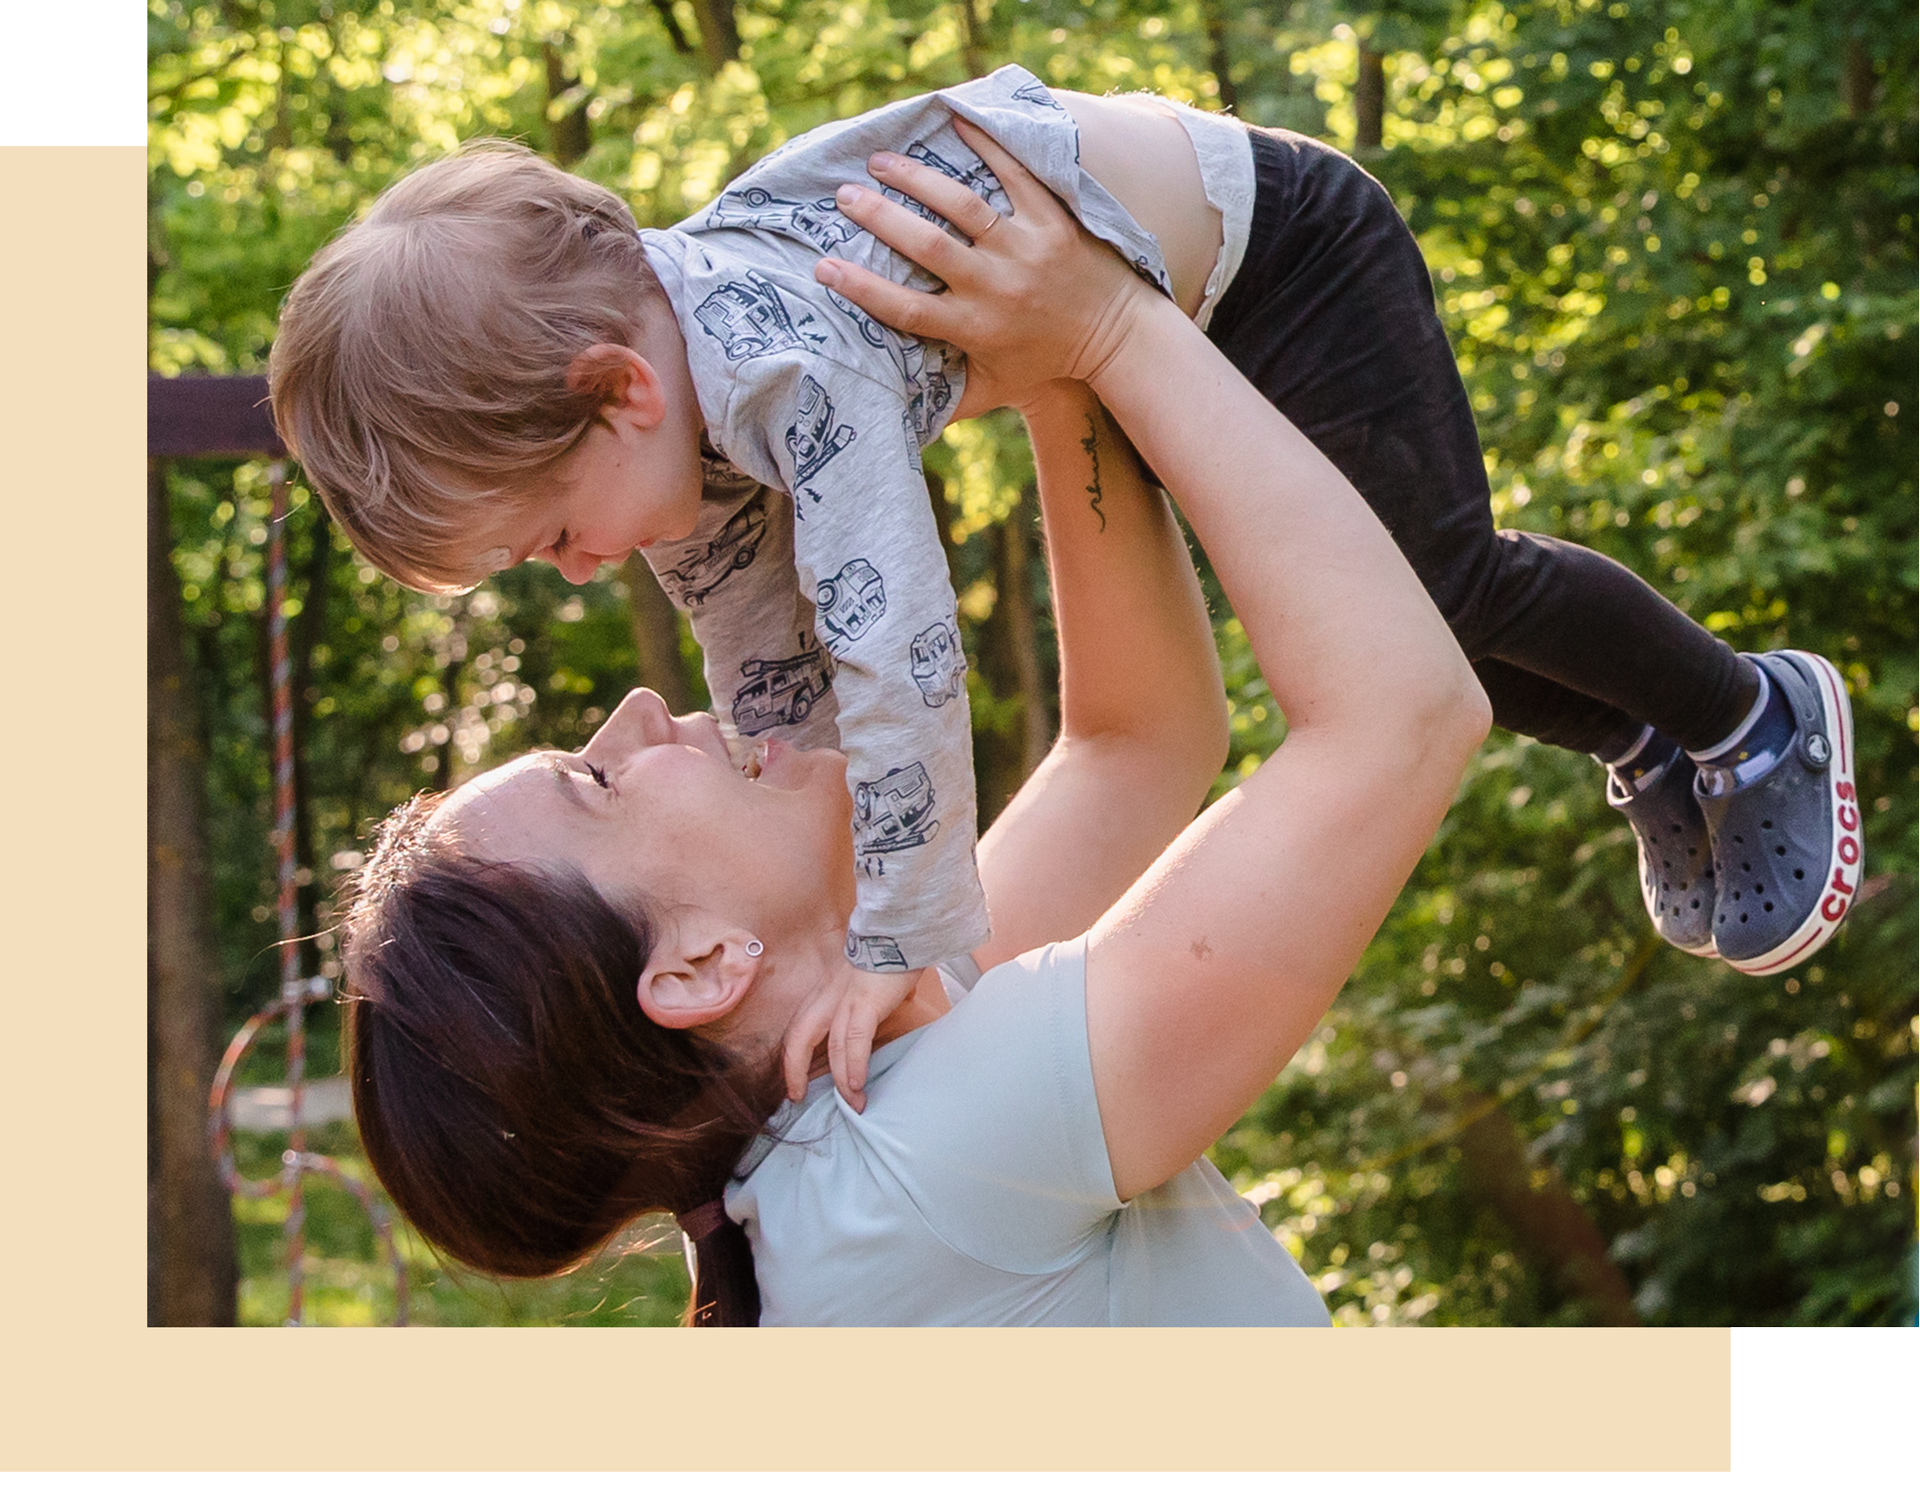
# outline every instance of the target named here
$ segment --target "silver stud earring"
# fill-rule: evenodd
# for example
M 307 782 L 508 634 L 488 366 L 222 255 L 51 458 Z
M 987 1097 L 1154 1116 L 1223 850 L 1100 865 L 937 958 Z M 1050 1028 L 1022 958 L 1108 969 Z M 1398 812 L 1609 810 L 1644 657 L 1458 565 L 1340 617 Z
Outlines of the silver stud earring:
M 747 956 L 757 958 L 764 953 L 764 945 L 758 938 L 748 940 L 744 947 Z

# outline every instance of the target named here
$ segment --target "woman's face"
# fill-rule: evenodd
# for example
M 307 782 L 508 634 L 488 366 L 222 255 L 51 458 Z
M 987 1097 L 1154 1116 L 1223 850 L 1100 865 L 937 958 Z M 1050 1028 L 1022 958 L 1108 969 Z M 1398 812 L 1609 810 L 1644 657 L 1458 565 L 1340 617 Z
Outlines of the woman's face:
M 853 904 L 853 866 L 844 754 L 765 744 L 757 776 L 732 764 L 715 719 L 704 712 L 673 718 L 657 693 L 632 691 L 580 751 L 530 753 L 465 784 L 441 807 L 438 823 L 451 825 L 474 854 L 496 860 L 572 866 L 616 904 L 639 896 L 664 905 L 687 904 L 734 914 L 764 935 L 780 933 L 824 912 L 843 926 Z

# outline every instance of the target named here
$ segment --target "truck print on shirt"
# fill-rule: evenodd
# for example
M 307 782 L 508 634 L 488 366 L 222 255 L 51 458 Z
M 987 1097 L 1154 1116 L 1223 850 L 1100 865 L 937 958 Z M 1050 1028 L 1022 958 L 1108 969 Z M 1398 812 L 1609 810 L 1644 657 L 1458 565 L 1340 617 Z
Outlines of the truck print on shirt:
M 733 695 L 731 710 L 735 726 L 742 735 L 755 735 L 777 726 L 800 724 L 810 713 L 813 706 L 832 686 L 832 662 L 825 650 L 811 648 L 778 660 L 749 659 L 739 667 L 748 682 Z
M 810 242 L 823 253 L 831 253 L 860 234 L 861 229 L 839 212 L 832 196 L 805 202 L 778 197 L 759 186 L 727 191 L 706 211 L 705 226 L 788 230 Z
M 802 375 L 801 394 L 794 421 L 786 430 L 785 443 L 794 463 L 794 481 L 796 490 L 810 480 L 830 461 L 858 437 L 851 425 L 834 425 L 834 404 L 822 385 L 812 377 Z M 807 491 L 817 503 L 819 494 Z
M 694 311 L 694 320 L 719 343 L 728 362 L 735 362 L 792 349 L 812 350 L 827 344 L 827 337 L 816 331 L 802 331 L 814 318 L 804 310 L 796 322 L 779 290 L 758 271 L 748 270 L 744 281 L 733 281 L 710 293 Z
M 925 706 L 937 708 L 963 694 L 965 689 L 966 660 L 957 632 L 950 622 L 940 621 L 916 635 L 910 646 L 911 675 L 921 692 Z
M 816 622 L 830 650 L 857 640 L 886 612 L 886 596 L 881 573 L 865 558 L 853 558 L 833 577 L 819 583 L 816 594 Z
M 936 835 L 940 825 L 934 813 L 936 798 L 927 769 L 917 761 L 905 768 L 891 770 L 879 780 L 862 782 L 855 788 L 853 825 L 856 853 L 863 857 L 889 853 L 924 844 Z
M 883 935 L 859 935 L 849 930 L 846 942 L 846 955 L 849 961 L 861 968 L 876 971 L 905 971 L 911 967 L 894 937 Z
M 699 608 L 727 579 L 753 562 L 766 531 L 768 521 L 767 498 L 764 494 L 735 513 L 707 545 L 704 551 L 686 559 L 661 576 L 677 586 L 679 601 L 684 608 Z

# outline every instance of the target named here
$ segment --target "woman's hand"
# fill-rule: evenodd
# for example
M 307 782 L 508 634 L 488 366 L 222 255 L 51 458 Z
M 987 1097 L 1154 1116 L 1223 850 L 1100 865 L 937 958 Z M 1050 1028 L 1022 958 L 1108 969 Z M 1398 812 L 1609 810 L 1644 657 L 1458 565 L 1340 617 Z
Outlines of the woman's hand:
M 843 214 L 947 283 L 944 295 L 914 291 L 842 260 L 823 258 L 815 267 L 816 278 L 896 330 L 957 345 L 970 359 L 967 388 L 956 417 L 970 417 L 995 405 L 1022 405 L 1039 385 L 1057 379 L 1089 380 L 1117 354 L 1142 300 L 1156 295 L 1114 252 L 1089 234 L 1045 187 L 983 132 L 956 118 L 956 130 L 994 172 L 1013 203 L 1014 215 L 1003 217 L 966 187 L 937 171 L 894 154 L 875 155 L 868 164 L 874 178 L 926 204 L 972 240 L 967 244 L 876 192 L 852 185 L 841 188 L 836 199 Z

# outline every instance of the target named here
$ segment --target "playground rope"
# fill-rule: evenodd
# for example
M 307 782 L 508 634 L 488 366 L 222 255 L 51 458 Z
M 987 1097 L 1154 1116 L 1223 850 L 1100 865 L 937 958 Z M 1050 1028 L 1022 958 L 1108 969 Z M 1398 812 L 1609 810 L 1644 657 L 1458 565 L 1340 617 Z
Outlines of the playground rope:
M 330 988 L 326 976 L 300 977 L 299 964 L 291 676 L 285 625 L 287 481 L 284 461 L 270 465 L 271 511 L 269 523 L 267 600 L 271 683 L 275 825 L 272 835 L 278 858 L 277 904 L 281 968 L 279 997 L 248 1020 L 227 1047 L 209 1092 L 209 1137 L 219 1174 L 231 1193 L 253 1199 L 284 1190 L 290 1199 L 285 1228 L 289 1277 L 288 1325 L 304 1324 L 305 1278 L 305 1179 L 310 1174 L 328 1177 L 357 1200 L 365 1212 L 395 1276 L 395 1325 L 406 1325 L 408 1299 L 406 1277 L 385 1205 L 374 1191 L 345 1172 L 335 1160 L 307 1150 L 304 1111 L 306 1006 L 329 998 Z M 250 1179 L 239 1172 L 231 1147 L 228 1098 L 236 1068 L 269 1022 L 285 1018 L 291 1127 L 278 1174 L 266 1179 Z

